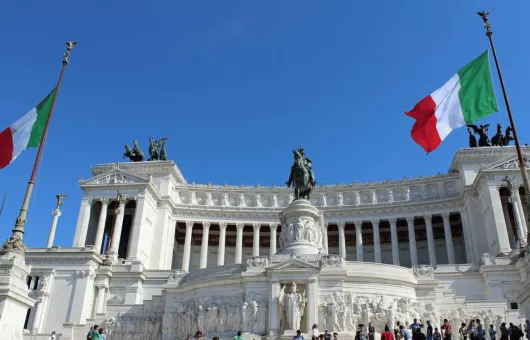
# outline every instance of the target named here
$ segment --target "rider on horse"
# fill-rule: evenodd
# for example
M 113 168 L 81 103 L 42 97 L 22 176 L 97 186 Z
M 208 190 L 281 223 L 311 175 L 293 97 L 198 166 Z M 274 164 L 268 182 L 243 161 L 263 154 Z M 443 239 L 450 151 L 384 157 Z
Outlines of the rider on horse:
M 297 150 L 293 150 L 294 158 L 294 164 L 292 165 L 290 175 L 288 180 L 286 183 L 288 187 L 294 187 L 295 199 L 310 199 L 310 195 L 313 188 L 316 184 L 312 167 L 312 161 L 305 157 L 305 153 L 302 147 Z

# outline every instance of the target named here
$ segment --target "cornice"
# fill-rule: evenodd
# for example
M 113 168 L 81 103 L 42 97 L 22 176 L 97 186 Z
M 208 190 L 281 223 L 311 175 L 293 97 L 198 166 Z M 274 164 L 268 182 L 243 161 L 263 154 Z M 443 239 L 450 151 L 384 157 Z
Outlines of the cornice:
M 149 175 L 166 174 L 170 174 L 173 176 L 177 183 L 186 184 L 186 181 L 175 162 L 173 161 L 147 161 L 143 162 L 130 162 L 118 163 L 120 162 L 113 163 L 99 164 L 95 167 L 91 168 L 91 173 L 95 176 L 114 169 L 120 169 L 125 171 L 128 173 L 146 177 Z
M 482 167 L 485 167 L 495 162 L 502 162 L 498 159 L 505 160 L 517 156 L 516 150 L 514 146 L 505 146 L 501 147 L 491 147 L 469 148 L 462 148 L 457 151 L 450 166 L 449 173 L 452 173 L 459 170 L 462 164 L 478 164 Z M 522 149 L 523 153 L 530 154 L 530 146 L 523 146 Z

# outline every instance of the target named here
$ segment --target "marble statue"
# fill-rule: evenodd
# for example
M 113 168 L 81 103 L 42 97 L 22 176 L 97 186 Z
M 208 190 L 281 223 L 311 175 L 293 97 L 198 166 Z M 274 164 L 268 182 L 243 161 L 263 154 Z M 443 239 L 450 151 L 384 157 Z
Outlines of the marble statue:
M 280 294 L 280 298 L 281 308 L 285 313 L 286 317 L 286 325 L 285 329 L 290 330 L 296 330 L 300 329 L 300 325 L 301 319 L 304 314 L 305 305 L 307 300 L 305 296 L 305 290 L 303 294 L 298 293 L 296 283 L 293 282 L 288 288 L 287 292 L 285 292 L 286 286 L 284 285 L 281 290 Z

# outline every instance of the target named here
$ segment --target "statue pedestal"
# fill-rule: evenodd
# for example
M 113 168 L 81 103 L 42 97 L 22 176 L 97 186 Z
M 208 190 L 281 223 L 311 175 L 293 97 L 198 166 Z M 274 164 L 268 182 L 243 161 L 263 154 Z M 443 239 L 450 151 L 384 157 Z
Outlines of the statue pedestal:
M 301 255 L 318 254 L 322 253 L 323 225 L 323 214 L 307 200 L 303 199 L 299 199 L 292 202 L 287 208 L 280 212 L 279 216 L 282 227 L 282 231 L 280 237 L 280 245 L 279 254 L 292 254 Z
M 0 331 L 4 338 L 11 340 L 22 340 L 24 323 L 28 309 L 34 306 L 35 301 L 28 296 L 28 289 L 26 279 L 31 267 L 26 265 L 23 256 L 15 253 L 7 253 L 0 256 Z

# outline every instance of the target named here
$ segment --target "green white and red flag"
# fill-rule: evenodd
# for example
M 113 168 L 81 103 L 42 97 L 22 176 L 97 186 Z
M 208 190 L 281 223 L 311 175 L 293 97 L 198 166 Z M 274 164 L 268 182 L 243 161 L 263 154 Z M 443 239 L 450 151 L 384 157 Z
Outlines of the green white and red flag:
M 462 68 L 441 87 L 423 99 L 410 111 L 405 113 L 416 120 L 411 132 L 412 139 L 421 146 L 428 153 L 434 151 L 449 134 L 453 130 L 476 121 L 498 111 L 497 103 L 490 71 L 488 50 Z
M 56 87 L 37 106 L 33 108 L 27 113 L 6 129 L 0 133 L 0 169 L 5 167 L 16 159 L 22 151 L 30 147 L 37 147 L 41 144 L 47 120 L 49 116 L 54 96 L 56 92 Z

